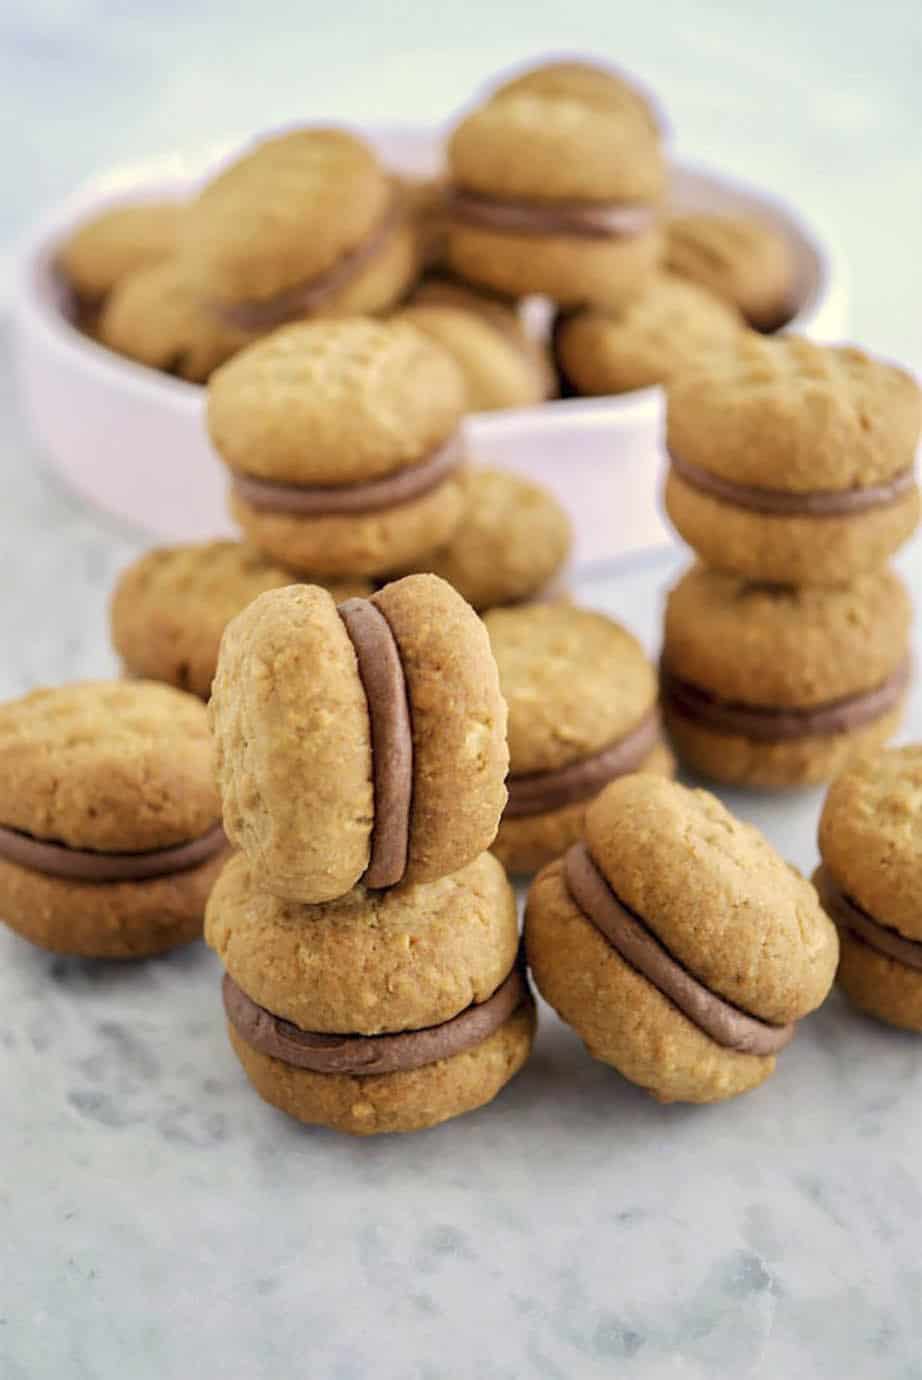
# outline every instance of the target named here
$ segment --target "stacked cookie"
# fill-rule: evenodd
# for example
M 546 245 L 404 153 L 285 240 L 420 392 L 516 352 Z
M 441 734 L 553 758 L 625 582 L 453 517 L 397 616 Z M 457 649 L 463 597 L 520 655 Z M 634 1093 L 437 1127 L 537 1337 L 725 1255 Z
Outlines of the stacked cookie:
M 680 755 L 694 769 L 718 781 L 765 787 L 782 787 L 823 781 L 838 773 L 858 751 L 881 747 L 898 726 L 910 674 L 908 592 L 886 562 L 917 527 L 920 503 L 913 468 L 919 433 L 919 391 L 909 375 L 856 349 L 823 347 L 792 336 L 773 340 L 744 335 L 735 349 L 682 376 L 669 388 L 667 432 L 670 466 L 664 495 L 669 516 L 703 562 L 685 573 L 667 600 L 661 682 L 665 721 Z
M 506 713 L 485 628 L 451 586 L 431 575 L 414 575 L 340 606 L 320 587 L 296 586 L 265 592 L 230 624 L 223 640 L 210 709 L 226 832 L 241 851 L 227 866 L 209 900 L 205 936 L 225 962 L 224 997 L 232 1045 L 262 1097 L 300 1119 L 356 1134 L 422 1129 L 489 1101 L 527 1059 L 534 1032 L 534 1008 L 519 964 L 515 900 L 501 864 L 489 852 L 505 799 Z

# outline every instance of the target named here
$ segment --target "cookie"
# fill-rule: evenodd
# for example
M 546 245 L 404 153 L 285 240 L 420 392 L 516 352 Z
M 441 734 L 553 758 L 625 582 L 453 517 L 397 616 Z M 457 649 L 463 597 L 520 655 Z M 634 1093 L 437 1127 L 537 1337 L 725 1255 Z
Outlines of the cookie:
M 662 249 L 658 210 L 665 182 L 665 165 L 656 135 L 640 115 L 562 95 L 524 92 L 489 101 L 468 115 L 451 134 L 447 151 L 452 185 L 448 258 L 450 269 L 464 279 L 515 297 L 538 292 L 568 307 L 593 302 L 615 307 L 641 292 L 652 277 Z
M 334 128 L 299 129 L 265 140 L 219 171 L 189 206 L 180 247 L 203 305 L 226 325 L 258 335 L 288 322 L 309 316 L 372 313 L 388 309 L 404 294 L 417 269 L 416 237 L 401 190 L 380 166 L 371 149 L 353 135 Z
M 230 839 L 248 854 L 266 890 L 284 898 L 315 902 L 337 899 L 361 880 L 374 890 L 402 882 L 433 881 L 459 869 L 491 845 L 506 798 L 506 711 L 486 630 L 457 592 L 433 575 L 413 575 L 387 586 L 367 600 L 350 600 L 338 608 L 327 591 L 308 585 L 265 592 L 229 624 L 224 636 L 210 706 L 225 824 Z
M 586 838 L 544 869 L 533 882 L 526 905 L 525 934 L 528 959 L 538 990 L 585 1042 L 588 1052 L 663 1101 L 713 1102 L 753 1089 L 774 1072 L 777 1053 L 792 1039 L 798 1021 L 822 1003 L 833 980 L 838 954 L 836 930 L 820 908 L 814 890 L 753 827 L 736 820 L 715 797 L 650 775 L 633 775 L 612 783 L 586 811 Z
M 639 771 L 672 773 L 672 757 L 660 740 L 655 672 L 634 637 L 606 615 L 563 604 L 494 610 L 484 620 L 499 670 L 501 691 L 507 703 L 510 774 L 507 781 L 508 800 L 493 850 L 512 872 L 529 874 L 566 850 L 581 835 L 586 808 L 608 782 L 621 774 Z
M 184 209 L 180 203 L 167 201 L 117 205 L 84 222 L 56 249 L 55 264 L 81 303 L 98 303 L 119 283 L 133 273 L 173 256 L 176 251 Z
M 60 953 L 109 958 L 139 957 L 158 953 L 200 936 L 205 902 L 228 854 L 215 786 L 206 712 L 200 702 L 169 687 L 143 682 L 91 682 L 36 691 L 0 706 L 0 913 L 10 927 L 38 946 Z
M 738 310 L 753 328 L 768 334 L 786 325 L 797 312 L 797 266 L 791 243 L 783 233 L 753 216 L 691 212 L 669 218 L 665 226 L 665 265 L 671 272 L 698 285 Z
M 555 355 L 567 394 L 593 396 L 615 394 L 665 383 L 714 351 L 734 345 L 742 325 L 739 315 L 703 290 L 669 274 L 658 275 L 645 294 L 614 311 L 592 307 L 559 317 L 554 330 Z
M 418 265 L 421 270 L 437 269 L 444 263 L 446 256 L 448 221 L 446 211 L 448 184 L 444 174 L 430 177 L 418 177 L 400 176 L 399 186 L 416 234 Z
M 841 952 L 837 981 L 855 1006 L 884 1022 L 907 1030 L 922 1031 L 922 916 L 918 902 L 922 839 L 922 747 L 914 745 L 867 756 L 852 764 L 830 787 L 819 823 L 819 844 L 823 863 L 813 878 L 822 902 L 839 929 Z
M 631 78 L 609 66 L 572 59 L 557 59 L 536 65 L 508 79 L 492 90 L 493 100 L 509 96 L 530 95 L 572 98 L 590 106 L 598 106 L 618 112 L 625 110 L 648 126 L 652 133 L 657 134 L 663 127 L 663 118 L 653 98 Z
M 261 593 L 295 583 L 295 577 L 241 542 L 216 541 L 152 548 L 123 571 L 113 593 L 110 608 L 111 641 L 129 675 L 168 683 L 207 700 L 216 669 L 220 642 L 226 625 Z M 326 582 L 320 579 L 309 582 L 327 586 L 337 603 L 352 597 L 365 597 L 372 592 L 371 582 L 361 579 Z
M 250 334 L 223 323 L 202 307 L 180 260 L 171 258 L 139 269 L 122 278 L 112 290 L 100 313 L 94 329 L 95 338 L 109 349 L 137 362 L 195 383 L 205 382 L 213 371 L 251 341 Z
M 698 772 L 721 782 L 773 788 L 818 783 L 837 775 L 857 753 L 881 747 L 899 726 L 910 674 L 909 643 L 911 608 L 906 588 L 891 571 L 857 577 L 850 585 L 837 587 L 785 587 L 753 583 L 697 566 L 686 573 L 667 598 L 660 690 L 665 722 L 680 757 Z
M 396 569 L 450 538 L 461 517 L 463 502 L 459 474 L 464 453 L 458 430 L 465 406 L 464 382 L 456 364 L 445 351 L 409 323 L 358 319 L 301 323 L 283 328 L 243 351 L 210 377 L 206 420 L 213 443 L 232 474 L 231 511 L 250 543 L 271 559 L 295 571 L 335 576 L 376 575 Z
M 419 559 L 412 568 L 445 578 L 478 612 L 497 606 L 566 598 L 566 587 L 562 572 L 571 551 L 572 527 L 568 516 L 549 490 L 512 472 L 471 464 L 463 476 L 464 506 L 461 521 L 451 541 Z
M 530 1052 L 535 1022 L 534 1006 L 517 955 L 519 943 L 515 898 L 499 862 L 484 853 L 449 878 L 375 894 L 360 886 L 339 900 L 319 906 L 280 901 L 266 894 L 243 854 L 232 858 L 211 896 L 205 934 L 226 965 L 223 994 L 231 1042 L 249 1078 L 265 1100 L 301 1120 L 358 1135 L 414 1130 L 431 1126 L 487 1103 L 521 1067 Z
M 447 350 L 461 369 L 466 389 L 466 410 L 476 412 L 535 405 L 553 396 L 556 390 L 555 375 L 545 346 L 530 335 L 513 309 L 498 300 L 444 280 L 431 279 L 424 282 L 396 318 L 413 324 Z
M 709 565 L 757 580 L 796 584 L 836 584 L 881 567 L 916 528 L 920 507 L 912 465 L 919 436 L 919 390 L 909 375 L 854 348 L 821 346 L 793 336 L 770 339 L 743 333 L 733 351 L 725 351 L 674 379 L 668 390 L 667 443 L 671 462 L 665 490 L 666 509 L 677 530 Z

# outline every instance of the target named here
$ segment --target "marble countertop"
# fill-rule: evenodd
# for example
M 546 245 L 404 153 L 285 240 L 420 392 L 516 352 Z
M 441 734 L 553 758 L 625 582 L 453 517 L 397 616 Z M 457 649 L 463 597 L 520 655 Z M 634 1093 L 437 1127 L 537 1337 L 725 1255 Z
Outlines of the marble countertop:
M 215 959 L 201 945 L 144 965 L 101 965 L 48 957 L 0 930 L 0 1375 L 5 1380 L 172 1380 L 194 1375 L 251 1380 L 307 1375 L 324 1380 L 562 1380 L 757 1377 L 761 1380 L 915 1380 L 922 1375 L 919 1343 L 922 1098 L 922 1044 L 855 1016 L 836 993 L 780 1059 L 777 1077 L 752 1095 L 715 1108 L 662 1107 L 586 1056 L 577 1038 L 544 1010 L 534 1059 L 491 1108 L 422 1135 L 358 1143 L 297 1125 L 262 1104 L 246 1083 L 224 1038 Z M 342 6 L 188 7 L 143 3 L 118 16 L 100 0 L 10 0 L 0 21 L 0 65 L 7 102 L 35 137 L 6 141 L 2 238 L 94 166 L 171 146 L 194 129 L 197 142 L 304 112 L 421 119 L 460 101 L 476 78 L 532 49 L 591 46 L 646 72 L 673 110 L 681 149 L 786 192 L 836 232 L 852 263 L 854 335 L 873 347 L 922 366 L 919 258 L 911 225 L 918 224 L 919 6 L 890 0 L 874 12 L 781 0 L 770 8 L 666 2 L 649 13 L 577 1 L 556 17 L 529 4 L 462 10 Z M 19 421 L 6 340 L 0 330 L 0 646 L 0 698 L 41 683 L 114 672 L 104 624 L 113 574 L 147 544 L 143 535 L 91 514 L 40 464 Z M 675 556 L 665 552 L 585 588 L 584 594 L 653 640 Z M 739 793 L 726 797 L 805 869 L 814 863 L 818 792 L 769 801 Z M 922 575 L 918 546 L 900 564 L 917 589 Z M 922 737 L 922 696 L 915 690 L 908 732 Z

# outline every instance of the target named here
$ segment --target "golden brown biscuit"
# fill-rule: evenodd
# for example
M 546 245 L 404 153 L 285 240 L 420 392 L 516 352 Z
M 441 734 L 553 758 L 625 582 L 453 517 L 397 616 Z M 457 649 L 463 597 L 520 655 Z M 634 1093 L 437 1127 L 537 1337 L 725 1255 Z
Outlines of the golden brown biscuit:
M 572 59 L 552 59 L 527 69 L 508 79 L 491 91 L 493 100 L 522 94 L 569 97 L 591 106 L 596 105 L 618 111 L 625 109 L 645 122 L 653 133 L 659 133 L 663 125 L 662 116 L 652 97 L 630 77 L 609 66 Z
M 82 302 L 98 303 L 118 284 L 128 276 L 175 255 L 184 209 L 179 202 L 147 202 L 143 203 L 116 205 L 80 225 L 57 249 L 55 263 Z
M 296 577 L 238 541 L 218 541 L 152 548 L 122 572 L 109 605 L 112 642 L 128 674 L 167 683 L 208 699 L 216 668 L 220 643 L 225 626 L 262 592 L 296 583 L 320 584 L 328 589 L 337 603 L 352 597 L 365 597 L 373 591 L 370 581 L 360 579 L 332 581 Z
M 898 727 L 909 676 L 908 642 L 911 610 L 906 588 L 890 571 L 859 577 L 851 585 L 836 587 L 783 587 L 749 582 L 699 566 L 687 571 L 667 599 L 661 681 L 664 720 L 680 757 L 700 773 L 723 782 L 768 787 L 803 785 L 830 779 L 860 752 L 882 746 Z
M 797 311 L 796 290 L 797 268 L 792 245 L 783 233 L 752 216 L 691 212 L 671 217 L 665 224 L 665 265 L 671 272 L 700 286 L 737 309 L 754 329 L 771 333 L 786 324 Z
M 417 574 L 385 587 L 368 601 L 349 601 L 339 612 L 327 591 L 298 585 L 265 593 L 229 624 L 223 640 L 210 708 L 227 832 L 259 869 L 263 885 L 278 896 L 304 901 L 325 901 L 344 895 L 361 878 L 376 887 L 403 881 L 432 881 L 463 866 L 492 843 L 505 800 L 506 712 L 485 628 L 467 604 L 443 580 Z
M 714 797 L 649 775 L 634 775 L 612 783 L 587 810 L 586 839 L 538 875 L 528 896 L 525 929 L 528 958 L 540 992 L 585 1041 L 588 1051 L 664 1101 L 708 1102 L 723 1099 L 757 1086 L 774 1071 L 776 1053 L 792 1038 L 795 1023 L 824 1000 L 831 984 L 838 955 L 836 931 L 821 910 L 812 887 L 774 851 L 757 830 L 734 819 Z
M 768 339 L 743 332 L 733 350 L 723 351 L 673 380 L 668 391 L 667 440 L 671 463 L 665 494 L 667 512 L 680 533 L 708 564 L 752 579 L 795 584 L 836 584 L 880 567 L 916 528 L 920 504 L 912 468 L 919 434 L 920 399 L 918 387 L 908 375 L 853 348 L 823 347 L 793 336 Z

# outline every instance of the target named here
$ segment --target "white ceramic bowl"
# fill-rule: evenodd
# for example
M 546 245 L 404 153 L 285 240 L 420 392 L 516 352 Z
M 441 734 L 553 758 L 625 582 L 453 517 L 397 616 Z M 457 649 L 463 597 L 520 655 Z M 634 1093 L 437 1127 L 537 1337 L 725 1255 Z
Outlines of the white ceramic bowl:
M 25 409 L 39 445 L 68 482 L 88 500 L 162 539 L 195 539 L 231 531 L 225 511 L 225 474 L 209 444 L 202 421 L 203 389 L 118 357 L 77 332 L 66 316 L 62 291 L 51 268 L 54 247 L 76 223 L 117 201 L 187 194 L 234 145 L 192 157 L 179 154 L 114 171 L 92 180 L 46 217 L 25 240 L 15 266 L 13 289 L 16 359 Z M 467 422 L 474 456 L 521 471 L 552 488 L 572 512 L 577 535 L 576 560 L 585 563 L 656 545 L 666 537 L 657 502 L 663 406 L 659 388 L 611 398 L 555 402 L 532 408 L 473 416 Z M 820 339 L 837 339 L 844 333 L 847 290 L 841 256 L 781 204 L 703 169 L 680 165 L 673 172 L 673 201 L 680 207 L 755 211 L 789 236 L 799 265 L 799 312 L 790 327 Z M 440 134 L 427 128 L 383 128 L 367 132 L 386 163 L 400 171 L 424 176 L 438 167 Z

